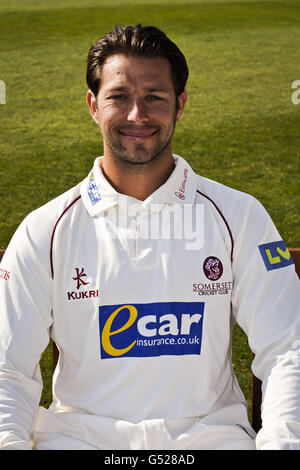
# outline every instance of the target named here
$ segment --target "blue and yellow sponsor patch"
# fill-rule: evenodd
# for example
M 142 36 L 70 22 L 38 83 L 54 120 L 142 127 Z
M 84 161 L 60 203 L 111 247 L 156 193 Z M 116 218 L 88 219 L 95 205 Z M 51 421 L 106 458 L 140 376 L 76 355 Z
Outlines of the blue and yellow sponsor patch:
M 100 351 L 102 359 L 125 357 L 150 357 L 166 355 L 200 355 L 202 338 L 202 331 L 204 308 L 204 302 L 161 302 L 159 303 L 137 304 L 108 305 L 99 307 Z
M 98 188 L 96 184 L 94 179 L 94 175 L 93 171 L 91 171 L 88 178 L 87 187 L 87 192 L 90 199 L 92 205 L 94 205 L 100 201 L 101 200 L 101 196 L 98 190 Z
M 267 270 L 268 271 L 284 267 L 294 263 L 289 251 L 284 242 L 281 239 L 280 241 L 263 244 L 258 247 L 260 251 L 262 257 Z

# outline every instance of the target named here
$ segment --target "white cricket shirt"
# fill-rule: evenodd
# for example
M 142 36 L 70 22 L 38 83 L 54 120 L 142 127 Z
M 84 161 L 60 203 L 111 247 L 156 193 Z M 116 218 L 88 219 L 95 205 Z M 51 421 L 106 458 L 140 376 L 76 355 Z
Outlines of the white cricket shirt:
M 176 166 L 168 181 L 143 202 L 116 192 L 101 173 L 101 158 L 96 159 L 93 170 L 80 184 L 27 216 L 14 235 L 1 263 L 0 290 L 0 441 L 2 448 L 30 448 L 50 433 L 73 437 L 101 449 L 184 449 L 247 448 L 252 445 L 255 434 L 249 425 L 245 400 L 235 377 L 231 362 L 231 332 L 235 320 L 245 330 L 255 357 L 253 368 L 255 375 L 264 380 L 263 428 L 256 437 L 257 448 L 300 448 L 300 363 L 297 347 L 300 342 L 300 306 L 299 283 L 291 257 L 266 211 L 253 197 L 196 175 L 184 158 L 174 155 Z M 38 363 L 51 334 L 61 353 L 53 380 L 53 402 L 48 410 L 38 407 L 42 385 Z

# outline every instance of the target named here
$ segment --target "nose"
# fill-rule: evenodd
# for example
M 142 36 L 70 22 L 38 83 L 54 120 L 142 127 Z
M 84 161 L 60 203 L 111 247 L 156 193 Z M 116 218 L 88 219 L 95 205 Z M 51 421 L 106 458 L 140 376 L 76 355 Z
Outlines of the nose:
M 127 120 L 136 124 L 141 124 L 147 121 L 148 121 L 148 119 L 144 103 L 141 101 L 136 100 L 132 102 L 132 103 L 127 116 Z

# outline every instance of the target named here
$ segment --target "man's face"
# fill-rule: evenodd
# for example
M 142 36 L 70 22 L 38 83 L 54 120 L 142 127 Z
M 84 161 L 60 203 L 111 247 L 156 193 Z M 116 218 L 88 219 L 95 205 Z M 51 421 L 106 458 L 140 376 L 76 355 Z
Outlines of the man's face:
M 182 113 L 186 98 L 185 92 L 179 97 L 177 110 L 174 87 L 171 76 L 171 67 L 167 59 L 161 58 L 144 58 L 128 57 L 118 54 L 110 57 L 105 61 L 99 92 L 96 99 L 90 90 L 87 99 L 92 117 L 99 126 L 104 140 L 104 155 L 108 153 L 118 159 L 136 164 L 147 163 L 166 152 L 171 153 L 171 142 L 176 122 Z

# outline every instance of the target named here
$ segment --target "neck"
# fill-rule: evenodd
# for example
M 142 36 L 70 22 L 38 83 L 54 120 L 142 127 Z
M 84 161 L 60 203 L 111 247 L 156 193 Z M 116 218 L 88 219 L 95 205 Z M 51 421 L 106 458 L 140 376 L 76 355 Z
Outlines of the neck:
M 120 160 L 105 153 L 102 162 L 102 171 L 107 179 L 117 192 L 133 197 L 139 200 L 143 201 L 167 181 L 175 166 L 174 158 L 171 151 L 157 157 L 148 163 L 140 164 L 133 164 L 129 162 Z

